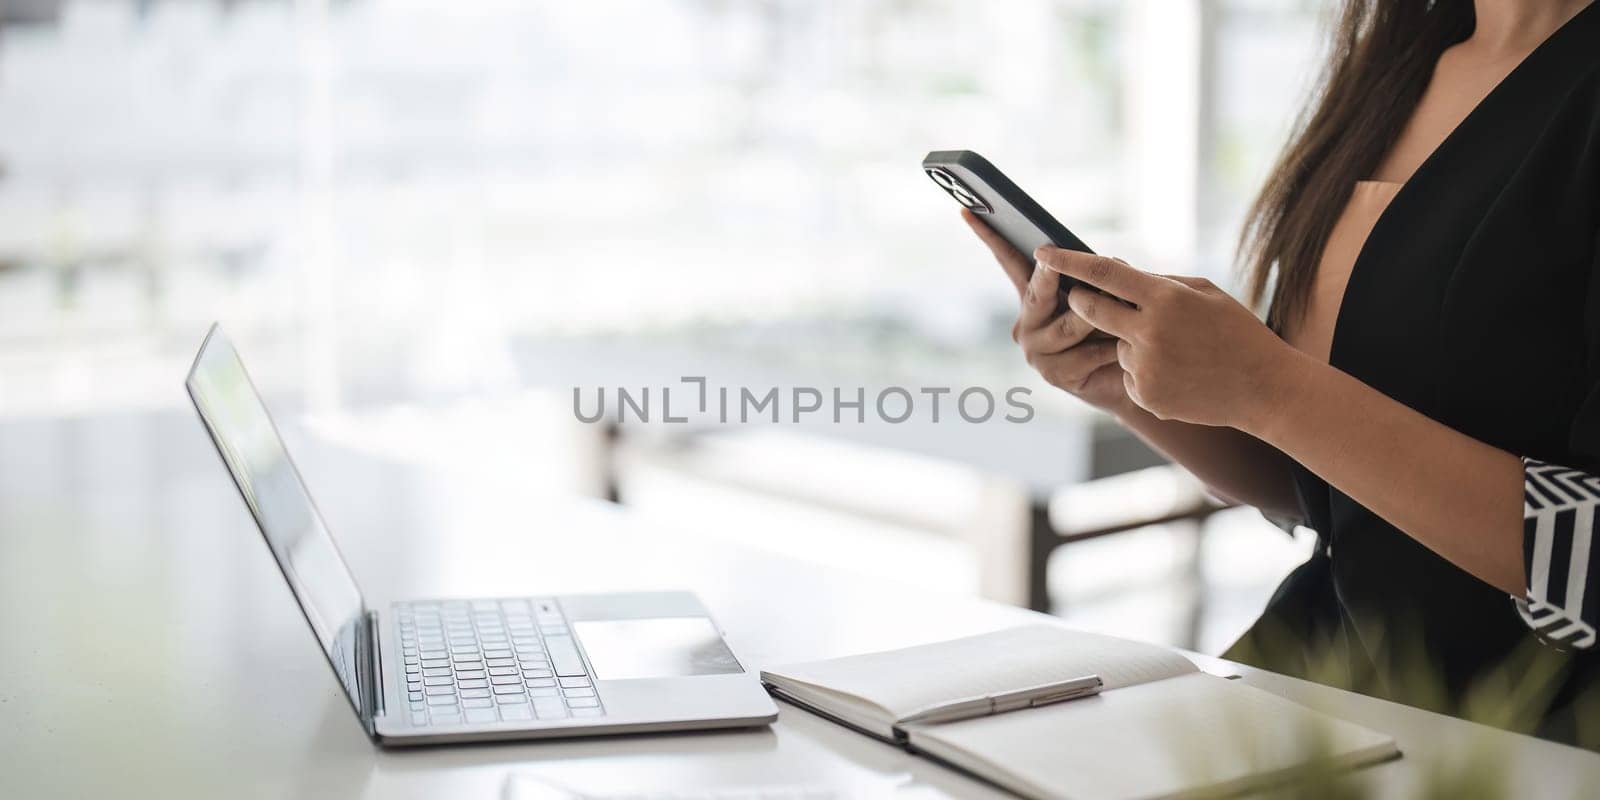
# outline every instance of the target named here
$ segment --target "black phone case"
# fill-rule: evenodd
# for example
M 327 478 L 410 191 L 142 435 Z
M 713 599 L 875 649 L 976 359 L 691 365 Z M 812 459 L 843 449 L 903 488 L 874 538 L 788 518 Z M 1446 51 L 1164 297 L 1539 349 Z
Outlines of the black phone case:
M 941 169 L 961 181 L 967 190 L 985 205 L 987 209 L 971 208 L 987 225 L 1030 260 L 1038 247 L 1048 244 L 1064 249 L 1094 253 L 1085 243 L 1060 223 L 984 157 L 972 151 L 931 151 L 922 162 L 923 170 Z M 1063 292 L 1078 281 L 1063 275 L 1061 285 Z

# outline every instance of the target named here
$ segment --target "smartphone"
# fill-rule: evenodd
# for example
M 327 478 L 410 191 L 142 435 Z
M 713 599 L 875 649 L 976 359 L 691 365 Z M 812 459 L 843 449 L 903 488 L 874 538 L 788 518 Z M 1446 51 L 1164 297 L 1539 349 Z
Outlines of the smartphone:
M 1048 244 L 1064 249 L 1094 253 L 1085 243 L 1055 219 L 985 158 L 972 151 L 931 151 L 922 162 L 923 170 L 938 186 L 962 205 L 974 213 L 993 230 L 1030 260 L 1038 247 Z M 1079 281 L 1062 275 L 1060 289 L 1064 292 Z

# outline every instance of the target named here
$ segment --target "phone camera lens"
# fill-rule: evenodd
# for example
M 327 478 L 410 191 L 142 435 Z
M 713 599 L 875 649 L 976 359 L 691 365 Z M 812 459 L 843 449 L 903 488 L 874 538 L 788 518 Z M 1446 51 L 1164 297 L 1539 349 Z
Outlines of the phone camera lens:
M 928 169 L 927 173 L 933 181 L 948 191 L 952 191 L 956 189 L 957 185 L 953 178 L 943 170 L 939 169 Z
M 929 168 L 925 171 L 933 181 L 959 202 L 963 206 L 976 213 L 985 214 L 991 213 L 992 209 L 985 202 L 980 199 L 957 178 L 942 168 Z

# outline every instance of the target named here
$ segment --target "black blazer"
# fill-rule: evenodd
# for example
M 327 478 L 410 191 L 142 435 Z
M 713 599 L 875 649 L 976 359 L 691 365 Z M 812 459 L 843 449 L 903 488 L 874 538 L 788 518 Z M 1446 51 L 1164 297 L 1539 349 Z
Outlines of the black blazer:
M 1416 171 L 1378 220 L 1355 263 L 1335 328 L 1330 363 L 1369 385 L 1454 429 L 1509 452 L 1600 474 L 1600 280 L 1596 280 L 1600 213 L 1600 8 L 1590 5 L 1538 48 L 1481 103 Z M 1469 687 L 1509 676 L 1492 690 L 1553 738 L 1576 741 L 1578 719 L 1586 719 L 1590 737 L 1600 735 L 1600 690 L 1600 656 L 1592 651 L 1564 655 L 1535 639 L 1506 594 L 1449 563 L 1302 467 L 1294 477 L 1308 525 L 1319 532 L 1324 550 L 1285 581 L 1257 627 L 1230 653 L 1271 668 L 1325 678 L 1330 658 L 1357 689 L 1454 712 Z M 1556 670 L 1553 696 L 1520 697 L 1515 687 L 1531 688 L 1536 667 Z

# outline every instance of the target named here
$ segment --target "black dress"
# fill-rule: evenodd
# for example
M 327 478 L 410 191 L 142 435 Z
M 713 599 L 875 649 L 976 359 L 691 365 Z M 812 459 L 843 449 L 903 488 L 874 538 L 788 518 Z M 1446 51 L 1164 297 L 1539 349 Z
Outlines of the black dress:
M 1481 102 L 1400 189 L 1371 231 L 1351 273 L 1334 332 L 1330 363 L 1389 396 L 1471 437 L 1523 457 L 1571 468 L 1577 487 L 1600 471 L 1600 251 L 1600 8 L 1590 5 L 1549 38 Z M 1319 553 L 1285 580 L 1260 620 L 1228 654 L 1245 661 L 1444 711 L 1480 716 L 1487 697 L 1504 724 L 1600 749 L 1600 651 L 1592 650 L 1600 593 L 1600 542 L 1594 548 L 1596 570 L 1572 569 L 1577 560 L 1588 564 L 1587 529 L 1600 515 L 1576 512 L 1545 526 L 1543 549 L 1542 591 L 1578 599 L 1559 636 L 1543 636 L 1529 609 L 1546 610 L 1532 591 L 1522 604 L 1445 560 L 1302 467 L 1294 477 L 1307 525 L 1320 533 Z M 1531 589 L 1535 557 L 1535 502 L 1544 490 L 1530 484 L 1526 531 Z

